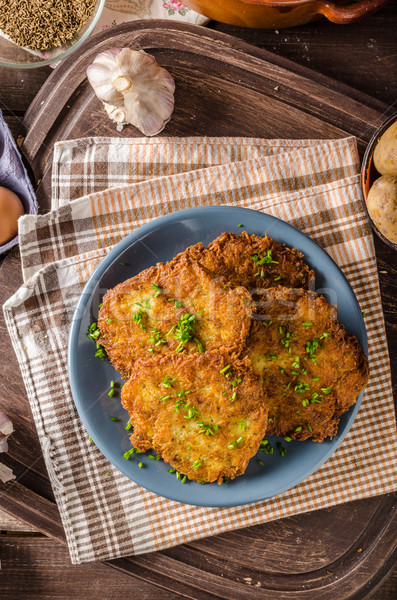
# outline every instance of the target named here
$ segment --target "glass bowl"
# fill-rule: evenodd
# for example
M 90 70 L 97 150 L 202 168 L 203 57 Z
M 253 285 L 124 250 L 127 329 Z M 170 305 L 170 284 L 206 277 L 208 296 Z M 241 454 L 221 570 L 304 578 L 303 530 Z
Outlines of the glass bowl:
M 397 119 L 397 113 L 395 113 L 386 120 L 377 130 L 371 139 L 366 149 L 363 159 L 361 170 L 361 188 L 364 204 L 368 217 L 373 229 L 380 238 L 388 245 L 397 250 L 397 245 L 383 235 L 371 218 L 368 211 L 367 202 L 368 193 L 375 180 L 382 176 L 375 168 L 373 160 L 373 156 L 375 148 L 383 134 Z
M 0 66 L 21 69 L 35 68 L 58 62 L 73 52 L 89 37 L 97 23 L 102 12 L 106 0 L 97 0 L 93 12 L 91 16 L 71 40 L 61 46 L 55 47 L 51 49 L 41 51 L 29 50 L 19 46 L 2 35 L 0 35 Z

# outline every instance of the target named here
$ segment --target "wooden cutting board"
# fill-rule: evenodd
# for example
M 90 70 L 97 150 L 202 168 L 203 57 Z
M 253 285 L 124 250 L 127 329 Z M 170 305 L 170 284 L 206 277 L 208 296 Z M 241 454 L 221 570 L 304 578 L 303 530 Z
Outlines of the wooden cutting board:
M 382 123 L 387 108 L 383 103 L 289 61 L 220 33 L 175 22 L 147 21 L 122 25 L 94 37 L 55 69 L 28 110 L 24 122 L 24 152 L 32 167 L 38 185 L 38 197 L 42 212 L 49 208 L 52 151 L 55 141 L 93 135 L 116 136 L 116 131 L 86 81 L 85 72 L 97 53 L 111 47 L 128 46 L 149 51 L 176 79 L 176 109 L 163 134 L 168 136 L 223 135 L 300 138 L 333 138 L 351 134 L 357 136 L 361 153 L 375 129 Z M 175 598 L 208 599 L 330 599 L 364 598 L 383 578 L 397 561 L 395 543 L 397 520 L 397 499 L 391 495 L 359 501 L 209 538 L 153 554 L 107 561 L 109 565 L 158 586 L 173 593 Z M 1 486 L 0 507 L 45 533 L 64 542 L 64 534 L 42 458 L 41 451 L 19 370 L 3 321 L 0 322 L 1 395 L 3 408 L 12 418 L 16 430 L 5 460 L 18 476 L 18 481 Z M 0 273 L 0 302 L 4 302 L 21 284 L 18 250 L 6 258 Z M 125 137 L 142 136 L 135 128 L 126 127 L 120 135 Z

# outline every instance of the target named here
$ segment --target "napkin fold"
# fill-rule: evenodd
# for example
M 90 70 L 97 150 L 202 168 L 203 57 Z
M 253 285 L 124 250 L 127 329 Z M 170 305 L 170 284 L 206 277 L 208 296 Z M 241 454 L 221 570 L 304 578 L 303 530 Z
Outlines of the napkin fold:
M 266 140 L 239 138 L 163 138 L 126 140 L 94 138 L 56 144 L 53 169 L 53 209 L 46 215 L 23 217 L 20 221 L 20 244 L 24 284 L 4 306 L 5 318 L 20 365 L 53 489 L 67 536 L 72 562 L 76 563 L 154 551 L 210 535 L 352 500 L 396 490 L 397 456 L 396 432 L 387 347 L 372 236 L 360 199 L 359 164 L 354 138 L 328 141 L 310 140 Z M 226 508 L 194 507 L 168 500 L 142 489 L 111 466 L 97 448 L 90 443 L 71 398 L 66 366 L 68 333 L 73 311 L 86 281 L 108 250 L 129 232 L 156 217 L 179 209 L 205 205 L 239 205 L 263 211 L 287 221 L 309 235 L 332 256 L 349 280 L 366 315 L 371 376 L 360 410 L 342 445 L 318 471 L 296 487 L 272 499 L 245 506 Z

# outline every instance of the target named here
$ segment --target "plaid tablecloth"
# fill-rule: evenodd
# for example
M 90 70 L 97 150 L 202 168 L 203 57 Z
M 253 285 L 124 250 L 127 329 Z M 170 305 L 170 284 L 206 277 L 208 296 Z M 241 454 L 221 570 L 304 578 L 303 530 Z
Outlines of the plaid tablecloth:
M 228 138 L 156 138 L 147 140 L 89 139 L 57 144 L 53 174 L 53 210 L 45 216 L 24 216 L 20 222 L 20 243 L 24 284 L 4 307 L 5 318 L 20 365 L 47 466 L 66 534 L 73 563 L 154 551 L 202 537 L 352 500 L 396 490 L 397 448 L 389 363 L 372 236 L 360 199 L 357 152 L 354 139 L 289 141 Z M 371 376 L 358 416 L 341 446 L 317 472 L 294 488 L 274 498 L 251 505 L 229 508 L 207 508 L 190 506 L 167 500 L 139 487 L 117 471 L 89 441 L 71 398 L 66 366 L 69 324 L 78 298 L 87 279 L 112 246 L 137 227 L 161 215 L 184 208 L 206 205 L 239 205 L 263 211 L 283 219 L 308 234 L 328 252 L 346 274 L 366 315 Z

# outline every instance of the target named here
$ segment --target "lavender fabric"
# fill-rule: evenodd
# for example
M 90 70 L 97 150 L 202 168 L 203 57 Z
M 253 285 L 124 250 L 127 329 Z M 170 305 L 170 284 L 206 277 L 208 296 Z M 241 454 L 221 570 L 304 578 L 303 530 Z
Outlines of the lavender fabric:
M 14 191 L 23 203 L 26 214 L 37 214 L 38 210 L 37 200 L 30 180 L 15 142 L 9 129 L 4 119 L 0 108 L 0 185 Z M 0 247 L 0 254 L 10 249 L 18 243 L 18 236 Z

